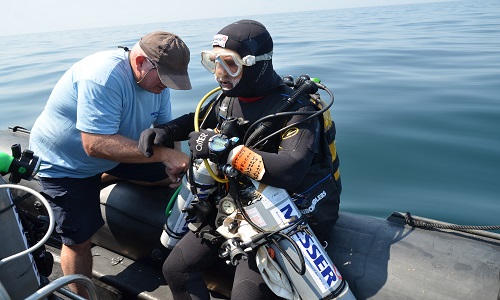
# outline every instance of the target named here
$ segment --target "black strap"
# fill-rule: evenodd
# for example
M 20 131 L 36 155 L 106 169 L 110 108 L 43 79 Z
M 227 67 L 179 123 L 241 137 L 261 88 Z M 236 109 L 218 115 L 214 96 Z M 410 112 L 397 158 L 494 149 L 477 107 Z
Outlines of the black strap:
M 0 209 L 0 214 L 1 214 L 9 210 L 13 207 L 15 206 L 26 199 L 32 195 L 28 193 L 27 193 L 23 195 L 24 196 L 14 198 L 12 201 L 12 204 L 8 206 L 1 210 Z

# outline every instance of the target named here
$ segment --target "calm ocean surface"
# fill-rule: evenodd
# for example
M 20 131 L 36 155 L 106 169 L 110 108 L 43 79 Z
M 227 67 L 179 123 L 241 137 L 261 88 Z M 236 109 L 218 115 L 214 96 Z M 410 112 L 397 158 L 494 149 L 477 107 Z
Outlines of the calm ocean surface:
M 393 211 L 409 211 L 413 214 L 465 225 L 500 225 L 500 1 L 467 1 L 448 2 L 252 16 L 248 16 L 264 23 L 275 39 L 274 65 L 280 75 L 292 74 L 296 77 L 304 73 L 321 78 L 323 83 L 333 91 L 335 98 L 332 114 L 337 126 L 337 145 L 341 161 L 343 188 L 341 210 L 386 218 Z M 78 60 L 89 54 L 121 45 L 131 47 L 142 35 L 155 30 L 166 30 L 179 34 L 191 49 L 190 75 L 193 86 L 192 91 L 172 91 L 175 117 L 194 109 L 202 96 L 216 86 L 212 76 L 199 63 L 200 51 L 210 47 L 212 37 L 220 28 L 242 17 L 231 18 L 202 20 L 14 36 L 0 38 L 0 128 L 17 125 L 30 129 L 43 108 L 52 88 L 65 70 Z

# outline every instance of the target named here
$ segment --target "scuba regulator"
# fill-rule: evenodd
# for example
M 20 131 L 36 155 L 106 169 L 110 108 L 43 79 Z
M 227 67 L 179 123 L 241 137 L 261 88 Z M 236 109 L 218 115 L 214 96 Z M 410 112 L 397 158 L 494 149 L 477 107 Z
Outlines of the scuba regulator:
M 4 176 L 9 173 L 10 173 L 9 181 L 12 183 L 19 183 L 21 179 L 30 180 L 35 176 L 39 169 L 41 161 L 39 157 L 34 155 L 33 151 L 29 150 L 24 150 L 21 154 L 21 148 L 20 144 L 16 144 L 11 147 L 12 152 L 12 156 L 9 155 L 3 152 L 0 152 L 0 175 Z

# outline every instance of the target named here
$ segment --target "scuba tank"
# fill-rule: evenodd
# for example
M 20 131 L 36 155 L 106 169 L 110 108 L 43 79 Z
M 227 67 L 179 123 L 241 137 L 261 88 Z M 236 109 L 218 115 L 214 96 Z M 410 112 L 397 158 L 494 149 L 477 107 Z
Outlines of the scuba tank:
M 160 238 L 161 243 L 168 249 L 172 249 L 180 240 L 188 230 L 188 223 L 195 221 L 190 211 L 191 205 L 195 200 L 204 201 L 217 187 L 216 182 L 209 173 L 207 166 L 203 160 L 195 160 L 192 167 L 184 177 L 183 175 L 182 183 L 168 205 L 166 212 L 168 217 L 163 229 L 164 229 Z M 208 164 L 210 168 L 214 169 L 216 165 L 210 161 Z M 194 183 L 191 185 L 189 179 L 192 173 Z
M 191 165 L 186 175 L 183 176 L 181 184 L 171 199 L 168 205 L 165 213 L 167 217 L 160 240 L 163 246 L 171 250 L 187 232 L 192 223 L 196 221 L 197 216 L 202 209 L 195 210 L 192 204 L 193 202 L 202 203 L 206 203 L 204 200 L 218 187 L 212 171 L 217 165 L 207 160 L 194 160 L 191 158 Z M 208 97 L 221 89 L 217 87 L 205 95 L 201 100 L 197 107 L 194 120 L 195 130 L 199 130 L 198 120 L 200 107 Z
M 0 176 L 0 222 L 1 226 L 0 237 L 2 244 L 0 248 L 0 287 L 2 284 L 11 299 L 23 299 L 38 290 L 41 284 L 41 277 L 33 256 L 31 253 L 20 255 L 29 248 L 27 237 L 13 199 L 9 189 L 5 189 L 13 184 L 5 185 L 8 183 Z M 25 150 L 21 155 L 21 149 L 19 143 L 12 147 L 12 156 L 0 151 L 0 173 L 2 176 L 10 173 L 9 183 L 19 183 L 21 179 L 31 180 L 38 171 L 41 160 L 29 150 Z M 19 189 L 28 190 L 26 187 L 19 186 Z
M 274 239 L 272 234 L 268 238 L 272 249 L 270 257 L 277 262 L 290 281 L 294 289 L 302 299 L 355 299 L 347 283 L 342 277 L 325 250 L 310 228 L 292 199 L 284 189 L 268 186 L 252 180 L 250 186 L 239 194 L 248 195 L 248 199 L 241 199 L 249 204 L 243 207 L 244 211 L 253 225 L 257 225 L 259 231 L 275 233 L 281 229 L 281 238 Z M 301 262 L 301 266 L 297 266 L 297 262 Z M 283 238 L 284 234 L 288 238 Z

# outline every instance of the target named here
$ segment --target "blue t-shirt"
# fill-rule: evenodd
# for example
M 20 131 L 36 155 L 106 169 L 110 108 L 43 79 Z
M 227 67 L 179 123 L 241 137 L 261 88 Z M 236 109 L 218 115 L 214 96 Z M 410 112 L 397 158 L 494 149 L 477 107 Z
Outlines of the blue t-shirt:
M 170 89 L 165 89 L 159 94 L 154 94 L 143 89 L 137 84 L 132 72 L 128 57 L 128 52 L 121 49 L 117 50 L 99 52 L 89 56 L 74 64 L 62 77 L 55 86 L 42 113 L 37 119 L 31 131 L 30 140 L 30 149 L 43 160 L 38 175 L 44 177 L 63 178 L 61 177 L 83 178 L 92 176 L 115 167 L 119 163 L 109 160 L 90 157 L 84 151 L 81 138 L 81 131 L 90 133 L 103 134 L 119 134 L 134 140 L 138 140 L 142 131 L 153 125 L 165 123 L 172 119 L 170 96 Z

